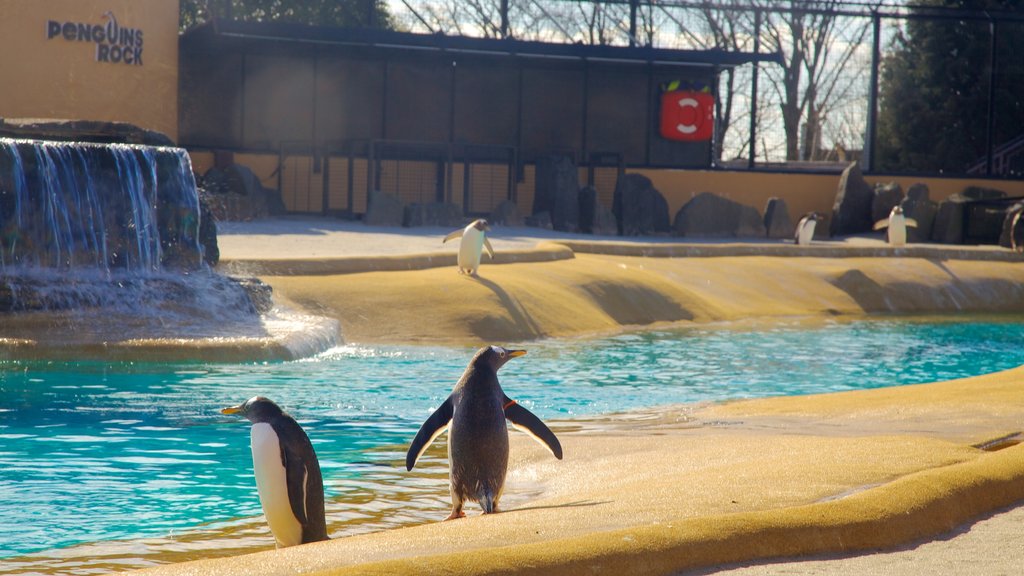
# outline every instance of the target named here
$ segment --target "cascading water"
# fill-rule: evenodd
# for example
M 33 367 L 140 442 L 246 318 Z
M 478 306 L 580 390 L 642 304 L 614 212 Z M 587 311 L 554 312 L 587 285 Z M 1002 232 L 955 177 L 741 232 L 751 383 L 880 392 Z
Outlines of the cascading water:
M 45 349 L 44 354 L 63 355 L 128 346 L 133 351 L 140 350 L 139 342 L 150 342 L 149 348 L 167 351 L 169 342 L 185 343 L 194 351 L 197 342 L 239 342 L 246 339 L 266 357 L 267 339 L 276 337 L 260 313 L 270 311 L 269 288 L 258 282 L 242 282 L 215 274 L 203 254 L 216 252 L 215 231 L 203 215 L 188 153 L 179 148 L 134 145 L 78 143 L 0 138 L 0 359 L 12 349 Z M 303 355 L 333 344 L 336 327 L 317 318 L 318 329 L 312 343 L 300 343 L 310 350 L 282 351 L 279 356 Z M 306 329 L 277 317 L 268 321 L 291 339 Z
M 201 218 L 199 202 L 188 154 L 182 149 L 116 144 L 105 145 L 0 139 L 0 272 L 12 267 L 51 268 L 86 268 L 105 271 L 117 269 L 137 273 L 157 272 L 168 266 L 192 271 L 202 266 L 203 246 L 199 243 Z

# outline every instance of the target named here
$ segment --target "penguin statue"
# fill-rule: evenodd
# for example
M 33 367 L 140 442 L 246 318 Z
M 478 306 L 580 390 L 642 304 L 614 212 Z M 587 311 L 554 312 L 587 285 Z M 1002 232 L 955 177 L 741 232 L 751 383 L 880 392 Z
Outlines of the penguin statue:
M 483 248 L 487 250 L 489 257 L 493 260 L 494 252 L 492 247 L 486 236 L 486 232 L 490 231 L 490 227 L 487 221 L 483 219 L 477 219 L 462 229 L 456 230 L 448 234 L 441 243 L 446 243 L 451 240 L 461 238 L 457 262 L 460 274 L 468 274 L 475 277 L 480 265 Z
M 888 218 L 876 222 L 874 226 L 875 231 L 883 228 L 887 228 L 887 240 L 890 245 L 895 246 L 902 246 L 906 244 L 907 236 L 906 227 L 916 227 L 917 223 L 914 219 L 906 218 L 903 209 L 900 205 L 896 205 L 892 209 Z
M 318 460 L 310 440 L 297 422 L 269 399 L 256 396 L 237 406 L 221 409 L 222 414 L 240 414 L 252 422 L 251 445 L 256 483 L 262 508 L 279 548 L 328 539 L 326 528 L 323 483 Z
M 816 212 L 810 212 L 803 215 L 798 222 L 795 231 L 794 240 L 797 245 L 809 245 L 813 239 L 817 223 L 821 219 L 821 215 Z
M 450 472 L 450 489 L 453 506 L 448 520 L 464 517 L 463 505 L 466 500 L 479 502 L 485 514 L 497 512 L 507 470 L 509 446 L 506 418 L 517 428 L 526 432 L 545 447 L 558 459 L 562 459 L 562 448 L 556 436 L 540 419 L 504 394 L 497 378 L 497 371 L 509 360 L 526 354 L 525 350 L 510 350 L 497 346 L 488 346 L 480 349 L 474 356 L 450 395 L 423 424 L 410 445 L 406 457 L 406 469 L 411 470 L 419 458 L 434 439 L 447 429 Z

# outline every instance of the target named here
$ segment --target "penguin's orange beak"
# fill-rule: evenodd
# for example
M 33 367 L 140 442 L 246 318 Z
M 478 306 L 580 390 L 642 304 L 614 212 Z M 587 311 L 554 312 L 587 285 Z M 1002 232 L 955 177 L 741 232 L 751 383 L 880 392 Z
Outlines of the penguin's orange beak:
M 510 358 L 514 358 L 522 356 L 527 354 L 527 350 L 510 350 L 509 349 L 508 354 Z
M 239 405 L 237 406 L 223 408 L 220 412 L 227 415 L 236 414 L 242 412 L 243 406 Z

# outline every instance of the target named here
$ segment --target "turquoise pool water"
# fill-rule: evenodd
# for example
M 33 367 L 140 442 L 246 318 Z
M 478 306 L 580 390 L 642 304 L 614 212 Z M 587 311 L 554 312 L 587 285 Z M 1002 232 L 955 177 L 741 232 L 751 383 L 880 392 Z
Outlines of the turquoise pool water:
M 446 515 L 445 464 L 437 458 L 424 464 L 425 477 L 410 477 L 401 465 L 405 447 L 425 417 L 446 396 L 474 351 L 467 349 L 344 346 L 305 361 L 251 364 L 122 364 L 0 361 L 0 573 L 53 562 L 67 549 L 86 543 L 157 538 L 165 546 L 194 532 L 234 530 L 259 547 L 270 544 L 254 489 L 246 421 L 222 415 L 217 410 L 257 394 L 269 396 L 298 418 L 314 442 L 325 474 L 330 532 L 335 536 Z M 530 354 L 509 363 L 501 373 L 504 390 L 547 421 L 666 404 L 858 389 L 949 379 L 997 371 L 1024 364 L 1024 321 L 1016 320 L 945 322 L 890 320 L 747 328 L 726 325 L 629 334 L 594 340 L 547 341 L 523 344 Z M 88 566 L 65 566 L 66 572 L 89 573 Z M 346 503 L 362 502 L 359 513 Z

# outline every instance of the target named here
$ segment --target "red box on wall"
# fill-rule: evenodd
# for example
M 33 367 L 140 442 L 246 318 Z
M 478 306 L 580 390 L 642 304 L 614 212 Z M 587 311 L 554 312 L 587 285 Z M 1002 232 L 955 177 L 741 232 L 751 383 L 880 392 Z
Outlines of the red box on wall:
M 690 91 L 672 91 L 661 94 L 661 110 L 660 133 L 663 138 L 678 141 L 706 141 L 711 139 L 714 125 L 714 98 L 710 93 Z

